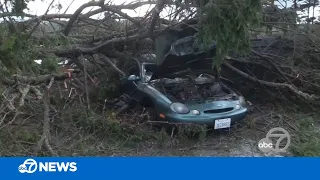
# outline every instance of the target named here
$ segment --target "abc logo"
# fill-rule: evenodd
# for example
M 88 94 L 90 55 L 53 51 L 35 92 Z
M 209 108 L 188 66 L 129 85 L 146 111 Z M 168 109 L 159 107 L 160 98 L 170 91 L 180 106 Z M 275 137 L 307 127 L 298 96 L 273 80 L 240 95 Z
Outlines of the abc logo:
M 271 129 L 268 133 L 267 132 L 266 138 L 261 139 L 258 144 L 258 149 L 264 153 L 274 152 L 276 153 L 285 152 L 285 150 L 289 147 L 290 143 L 290 137 L 289 132 L 284 129 L 279 127 Z M 285 139 L 287 139 L 287 142 L 285 146 L 286 147 L 280 148 L 280 143 Z M 276 143 L 274 145 L 270 139 L 272 137 L 278 137 L 278 139 Z M 275 132 L 280 132 L 282 133 L 272 134 Z
M 268 143 L 262 142 L 264 143 L 259 143 L 258 147 L 259 145 L 259 148 L 272 148 L 273 146 L 273 144 L 272 143 Z
M 263 152 L 265 153 L 269 152 L 274 149 L 273 146 L 273 144 L 271 140 L 267 138 L 264 138 L 260 140 L 258 144 L 258 148 Z

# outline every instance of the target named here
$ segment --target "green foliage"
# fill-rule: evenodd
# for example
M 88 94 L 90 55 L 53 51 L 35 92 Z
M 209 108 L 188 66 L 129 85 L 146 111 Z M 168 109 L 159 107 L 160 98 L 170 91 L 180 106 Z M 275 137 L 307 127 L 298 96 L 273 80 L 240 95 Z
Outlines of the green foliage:
M 27 9 L 27 4 L 31 1 L 29 0 L 13 0 L 11 1 L 12 5 L 12 12 L 17 13 L 15 14 L 23 16 L 23 10 L 26 9 Z
M 0 58 L 1 66 L 0 73 L 6 75 L 14 73 L 18 73 L 23 71 L 32 72 L 36 71 L 35 63 L 31 60 L 36 58 L 35 56 L 36 52 L 32 43 L 27 40 L 28 39 L 27 35 L 26 35 L 22 33 L 13 33 L 15 34 L 10 33 L 4 28 L 1 29 L 0 38 Z
M 48 47 L 52 47 L 66 45 L 71 45 L 70 41 L 64 36 L 59 35 L 61 34 L 56 33 L 55 36 L 52 37 L 48 36 L 47 36 L 40 38 L 39 42 L 40 40 L 41 45 Z
M 261 7 L 260 0 L 202 0 L 200 3 L 200 22 L 199 39 L 200 43 L 203 43 L 207 47 L 214 39 L 217 43 L 217 48 L 214 66 L 219 70 L 224 58 L 229 51 L 234 51 L 239 53 L 243 53 L 249 50 L 250 44 L 249 37 L 250 35 L 248 29 L 250 26 L 254 26 L 258 25 L 261 19 Z
M 14 33 L 10 32 L 6 23 L 0 24 L 0 75 L 8 76 L 14 73 L 26 73 L 30 75 L 45 74 L 56 72 L 58 67 L 57 61 L 58 63 L 57 57 L 53 54 L 45 54 L 45 57 L 41 56 L 42 62 L 40 66 L 33 61 L 38 59 L 39 51 L 39 47 L 49 48 L 54 47 L 58 45 L 63 45 L 70 44 L 67 38 L 58 36 L 47 38 L 46 37 L 38 39 L 31 37 L 29 32 L 25 30 Z
M 291 149 L 295 155 L 300 156 L 320 156 L 320 132 L 319 127 L 316 126 L 316 118 L 310 117 L 305 117 L 298 122 L 299 130 L 294 136 L 293 139 L 293 145 Z
M 41 68 L 43 72 L 41 73 L 46 74 L 54 72 L 58 73 L 57 72 L 57 71 L 59 67 L 59 66 L 57 62 L 56 57 L 53 55 L 48 55 L 48 56 L 42 59 Z
M 20 132 L 16 134 L 18 139 L 19 139 L 26 142 L 33 142 L 33 143 L 37 142 L 38 138 L 39 137 L 37 133 L 32 131 L 23 130 L 21 131 Z
M 30 33 L 27 28 L 18 29 L 19 25 L 27 25 L 23 24 L 9 22 L 3 21 L 5 22 L 0 23 L 0 76 L 9 76 L 15 73 L 33 75 L 42 74 L 46 74 L 56 72 L 58 66 L 57 62 L 57 58 L 52 54 L 45 54 L 46 57 L 41 56 L 42 63 L 43 64 L 39 65 L 33 61 L 38 59 L 39 51 L 39 47 L 49 48 L 53 46 L 60 45 L 64 45 L 69 44 L 68 39 L 59 35 L 50 37 L 34 38 Z M 15 16 L 23 16 L 23 12 L 27 7 L 28 3 L 34 0 L 11 0 L 7 1 L 11 8 L 9 11 L 15 14 Z M 14 31 L 10 30 L 14 25 L 17 29 Z M 28 24 L 27 26 L 32 26 L 32 24 Z

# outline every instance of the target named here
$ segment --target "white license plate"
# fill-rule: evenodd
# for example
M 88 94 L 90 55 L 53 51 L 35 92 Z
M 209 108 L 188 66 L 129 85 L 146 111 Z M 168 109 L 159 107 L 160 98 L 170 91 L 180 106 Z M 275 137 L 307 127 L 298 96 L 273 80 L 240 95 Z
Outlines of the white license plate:
M 219 119 L 215 120 L 215 125 L 214 129 L 218 129 L 229 128 L 231 124 L 231 118 L 226 118 L 224 119 Z

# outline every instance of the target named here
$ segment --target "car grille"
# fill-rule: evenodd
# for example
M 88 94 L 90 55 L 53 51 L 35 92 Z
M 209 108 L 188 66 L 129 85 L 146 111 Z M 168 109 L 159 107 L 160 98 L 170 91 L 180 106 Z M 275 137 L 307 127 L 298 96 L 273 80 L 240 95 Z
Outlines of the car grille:
M 219 109 L 207 110 L 203 112 L 205 113 L 211 114 L 214 113 L 220 113 L 232 111 L 234 108 L 230 107 L 231 108 L 225 108 Z

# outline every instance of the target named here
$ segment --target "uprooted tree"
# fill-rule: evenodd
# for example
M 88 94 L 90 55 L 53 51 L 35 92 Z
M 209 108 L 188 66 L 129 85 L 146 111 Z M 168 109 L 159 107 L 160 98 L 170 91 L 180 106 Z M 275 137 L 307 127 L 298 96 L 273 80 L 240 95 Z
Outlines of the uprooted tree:
M 161 32 L 168 29 L 181 29 L 190 27 L 198 31 L 199 43 L 207 44 L 212 40 L 217 41 L 217 55 L 214 59 L 215 68 L 219 74 L 228 78 L 240 77 L 252 84 L 284 92 L 286 97 L 300 100 L 309 104 L 319 105 L 320 87 L 319 55 L 320 49 L 319 33 L 297 24 L 297 9 L 293 7 L 284 7 L 275 6 L 274 1 L 242 0 L 160 0 L 136 1 L 129 3 L 117 5 L 110 1 L 90 1 L 82 5 L 72 14 L 52 14 L 48 13 L 54 2 L 53 0 L 44 15 L 38 16 L 22 12 L 27 6 L 28 0 L 11 0 L 0 3 L 2 12 L 0 16 L 3 20 L 1 24 L 0 43 L 0 76 L 1 83 L 0 128 L 11 124 L 19 118 L 30 115 L 25 104 L 42 101 L 44 105 L 44 119 L 43 134 L 38 146 L 39 150 L 43 144 L 52 154 L 56 154 L 50 146 L 50 113 L 52 109 L 51 104 L 57 102 L 49 96 L 56 96 L 64 100 L 63 108 L 75 101 L 85 104 L 87 109 L 93 108 L 93 104 L 97 104 L 107 97 L 106 92 L 110 94 L 116 90 L 118 78 L 125 75 L 129 66 L 135 63 L 135 56 L 146 53 L 154 53 L 154 39 Z M 279 37 L 258 50 L 250 49 L 250 38 L 263 37 L 267 34 Z M 122 10 L 133 10 L 146 5 L 151 7 L 143 17 L 131 17 Z M 230 56 L 230 51 L 238 52 L 240 56 Z M 16 22 L 16 17 L 25 17 L 23 21 Z M 85 12 L 85 10 L 92 7 L 96 9 Z M 40 65 L 35 60 L 43 60 Z

